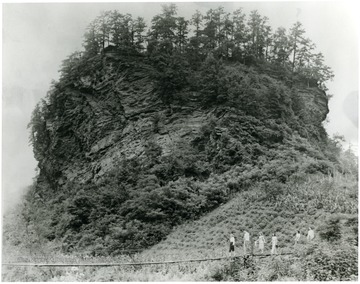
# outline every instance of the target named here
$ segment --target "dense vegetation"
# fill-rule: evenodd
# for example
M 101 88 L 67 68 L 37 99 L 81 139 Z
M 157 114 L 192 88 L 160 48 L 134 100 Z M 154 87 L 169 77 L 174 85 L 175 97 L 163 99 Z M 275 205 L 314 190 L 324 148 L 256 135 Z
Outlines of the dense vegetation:
M 244 267 L 243 258 L 232 262 L 225 260 L 213 262 L 153 265 L 140 267 L 81 268 L 74 270 L 59 268 L 42 268 L 4 269 L 4 279 L 21 281 L 77 281 L 81 280 L 112 281 L 169 281 L 173 280 L 200 281 L 302 281 L 357 280 L 357 243 L 358 239 L 357 208 L 357 179 L 350 175 L 337 174 L 333 177 L 320 174 L 308 175 L 303 173 L 282 186 L 283 193 L 274 201 L 267 198 L 268 193 L 261 182 L 253 185 L 250 190 L 236 194 L 230 201 L 198 220 L 181 225 L 164 240 L 150 249 L 131 256 L 124 255 L 108 257 L 89 257 L 73 254 L 63 255 L 57 249 L 57 244 L 39 239 L 33 226 L 27 226 L 25 220 L 14 215 L 4 223 L 4 240 L 13 246 L 5 246 L 7 254 L 6 260 L 26 262 L 58 262 L 62 263 L 85 262 L 142 262 L 196 258 L 214 258 L 228 255 L 228 236 L 231 231 L 235 233 L 237 243 L 236 248 L 237 255 L 242 253 L 242 236 L 244 227 L 251 233 L 252 244 L 261 230 L 266 237 L 265 252 L 269 253 L 271 246 L 269 239 L 271 234 L 276 231 L 279 239 L 279 253 L 291 252 L 296 255 L 274 257 L 262 259 L 254 258 Z M 315 228 L 315 240 L 309 245 L 305 238 L 309 224 Z M 299 244 L 294 247 L 294 234 L 299 229 L 302 235 Z M 254 253 L 259 253 L 258 249 L 254 246 Z
M 248 17 L 240 10 L 228 14 L 220 7 L 203 15 L 197 11 L 189 21 L 176 15 L 176 5 L 163 5 L 163 11 L 152 19 L 150 29 L 145 34 L 146 24 L 143 19 L 121 14 L 117 11 L 105 12 L 90 24 L 84 40 L 84 51 L 74 53 L 63 62 L 60 81 L 54 83 L 46 98 L 35 109 L 29 126 L 35 158 L 39 161 L 39 175 L 27 194 L 22 212 L 26 228 L 41 243 L 53 244 L 62 253 L 78 253 L 96 256 L 119 255 L 125 249 L 146 249 L 162 241 L 182 224 L 203 218 L 223 204 L 251 199 L 250 203 L 271 208 L 288 207 L 288 214 L 301 214 L 305 211 L 329 210 L 336 205 L 335 212 L 355 214 L 357 207 L 347 199 L 357 197 L 356 193 L 341 196 L 337 187 L 332 187 L 333 199 L 324 197 L 325 189 L 320 193 L 313 187 L 305 189 L 302 185 L 310 175 L 334 176 L 339 173 L 357 178 L 357 163 L 351 151 L 344 152 L 339 145 L 339 137 L 329 138 L 322 124 L 328 112 L 325 82 L 333 77 L 332 71 L 326 66 L 321 53 L 315 53 L 315 45 L 305 37 L 305 32 L 300 23 L 295 23 L 288 33 L 283 27 L 272 33 L 267 19 L 253 10 Z M 195 117 L 207 117 L 197 131 L 181 135 L 167 143 L 160 143 L 159 137 L 173 130 L 171 126 L 185 117 Z M 129 147 L 135 138 L 140 140 L 143 151 L 127 156 L 116 153 Z M 322 238 L 332 241 L 338 237 L 332 228 L 337 226 L 336 220 L 330 222 L 328 231 L 324 230 Z M 97 164 L 107 153 L 111 153 L 112 165 Z M 267 222 L 259 222 L 256 230 L 269 230 Z M 132 113 L 124 111 L 126 104 L 133 106 Z M 125 134 L 131 131 L 132 140 L 124 140 Z M 243 219 L 246 213 L 238 211 L 237 215 Z M 91 171 L 84 170 L 83 165 L 91 167 Z M 132 131 L 134 124 L 140 131 Z

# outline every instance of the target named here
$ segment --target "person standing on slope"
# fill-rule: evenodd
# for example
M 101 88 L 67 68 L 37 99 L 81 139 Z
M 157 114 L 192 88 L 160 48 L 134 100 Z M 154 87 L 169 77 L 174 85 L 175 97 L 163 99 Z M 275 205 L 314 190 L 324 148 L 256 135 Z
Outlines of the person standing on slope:
M 276 245 L 277 247 L 278 240 L 275 233 L 274 233 L 272 237 L 272 248 L 271 253 L 272 255 L 277 254 L 277 250 Z
M 315 236 L 313 229 L 310 227 L 309 226 L 309 230 L 307 236 L 307 241 L 309 242 L 313 240 Z
M 230 245 L 229 252 L 229 256 L 230 258 L 233 252 L 233 256 L 235 256 L 235 239 L 233 234 L 231 232 L 230 237 Z
M 244 231 L 244 254 L 245 256 L 248 252 L 249 250 L 250 252 L 250 235 L 245 229 Z
M 262 233 L 263 232 L 260 232 L 258 240 L 259 248 L 259 249 L 263 255 L 264 252 L 264 245 L 266 242 L 266 241 Z
M 297 231 L 296 235 L 295 236 L 295 247 L 299 241 L 301 236 L 300 231 Z

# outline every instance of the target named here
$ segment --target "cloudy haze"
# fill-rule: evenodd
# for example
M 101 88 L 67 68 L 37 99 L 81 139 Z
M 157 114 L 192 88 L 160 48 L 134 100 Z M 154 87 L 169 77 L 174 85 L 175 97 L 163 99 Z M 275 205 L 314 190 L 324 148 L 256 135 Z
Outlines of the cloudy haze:
M 102 11 L 116 9 L 124 14 L 129 13 L 135 16 L 142 16 L 149 23 L 152 17 L 161 11 L 161 3 L 81 3 L 75 4 L 71 3 L 49 4 L 2 4 L 3 28 L 3 55 L 2 59 L 3 73 L 3 97 L 2 182 L 3 206 L 5 210 L 15 202 L 23 188 L 30 184 L 35 174 L 36 162 L 28 145 L 28 131 L 26 127 L 30 119 L 32 110 L 37 102 L 46 95 L 52 79 L 58 79 L 58 72 L 61 61 L 74 51 L 82 49 L 82 37 L 88 24 Z M 335 74 L 334 82 L 328 83 L 329 93 L 333 95 L 329 105 L 330 111 L 325 125 L 330 136 L 337 133 L 345 136 L 346 144 L 357 146 L 358 116 L 358 81 L 359 77 L 358 64 L 358 7 L 346 3 L 352 2 L 340 1 L 338 2 L 227 2 L 197 2 L 177 3 L 179 15 L 189 19 L 196 9 L 204 14 L 208 9 L 223 6 L 228 13 L 242 6 L 247 16 L 251 10 L 257 9 L 261 15 L 267 16 L 274 30 L 281 25 L 288 29 L 295 21 L 300 21 L 306 30 L 306 34 L 317 46 L 317 50 L 324 54 L 326 64 L 332 68 Z

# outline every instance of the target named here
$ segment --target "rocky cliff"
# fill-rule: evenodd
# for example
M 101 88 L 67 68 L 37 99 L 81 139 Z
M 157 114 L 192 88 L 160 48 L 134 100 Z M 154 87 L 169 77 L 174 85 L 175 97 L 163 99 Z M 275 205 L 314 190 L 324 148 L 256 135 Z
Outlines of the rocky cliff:
M 53 85 L 46 98 L 35 108 L 31 123 L 31 137 L 40 172 L 29 198 L 33 212 L 28 214 L 41 222 L 37 224 L 42 236 L 50 240 L 61 238 L 64 251 L 89 247 L 94 253 L 111 254 L 128 247 L 148 247 L 160 241 L 176 226 L 189 219 L 195 219 L 231 199 L 234 193 L 250 189 L 255 183 L 271 190 L 265 194 L 276 195 L 283 183 L 294 177 L 318 172 L 329 173 L 333 167 L 326 152 L 327 136 L 322 124 L 328 112 L 326 93 L 316 87 L 309 88 L 298 84 L 287 84 L 272 74 L 239 63 L 223 62 L 211 55 L 196 69 L 172 61 L 175 57 L 150 58 L 141 54 L 125 54 L 110 49 L 94 56 L 78 55 L 64 67 L 61 79 Z
M 192 145 L 198 139 L 202 128 L 211 121 L 216 121 L 216 131 L 207 138 L 215 140 L 224 133 L 232 133 L 229 138 L 237 140 L 236 128 L 242 128 L 252 137 L 249 142 L 257 136 L 255 125 L 245 125 L 250 122 L 244 120 L 246 109 L 239 112 L 242 106 L 237 107 L 234 103 L 219 103 L 205 108 L 200 92 L 185 88 L 171 104 L 165 104 L 157 93 L 154 87 L 154 80 L 150 77 L 151 67 L 139 59 L 136 64 L 122 59 L 121 55 L 108 52 L 97 58 L 97 69 L 84 74 L 77 74 L 75 81 L 64 78 L 62 83 L 54 87 L 45 104 L 46 113 L 45 118 L 47 141 L 46 149 L 38 156 L 41 181 L 44 177 L 55 186 L 61 186 L 72 180 L 78 183 L 95 182 L 115 166 L 115 162 L 123 159 L 140 158 L 144 157 L 145 147 L 150 140 L 161 148 L 161 156 L 170 155 L 178 143 Z M 315 133 L 319 140 L 324 138 L 324 131 L 321 124 L 326 117 L 328 110 L 326 94 L 318 88 L 292 89 L 284 88 L 291 96 L 277 97 L 277 104 L 284 109 L 278 117 L 270 117 L 276 125 L 284 124 L 286 119 L 293 120 L 288 124 L 307 125 L 317 129 Z M 259 76 L 261 81 L 265 78 L 268 82 L 260 87 L 256 86 L 251 88 L 260 89 L 262 97 L 254 98 L 262 107 L 271 107 L 270 103 L 264 106 L 264 101 L 269 96 L 277 96 L 273 93 L 274 79 Z M 240 140 L 245 146 L 246 142 L 243 136 Z

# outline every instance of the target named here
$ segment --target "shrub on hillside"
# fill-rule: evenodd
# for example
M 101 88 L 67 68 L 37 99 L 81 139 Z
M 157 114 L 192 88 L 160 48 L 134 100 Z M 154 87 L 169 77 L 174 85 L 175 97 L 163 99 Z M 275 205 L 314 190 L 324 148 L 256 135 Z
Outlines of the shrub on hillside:
M 358 275 L 358 262 L 357 249 L 351 246 L 345 244 L 337 245 L 331 245 L 325 243 L 321 244 L 316 244 L 308 249 L 308 255 L 304 259 L 304 271 L 307 278 L 306 280 L 323 281 L 344 281 L 355 280 Z
M 257 281 L 257 276 L 258 269 L 255 263 L 253 258 L 249 258 L 245 260 L 241 259 L 236 259 L 216 268 L 212 273 L 209 280 L 214 281 Z
M 354 245 L 358 246 L 358 217 L 352 217 L 347 220 L 345 224 L 346 224 L 346 226 L 350 227 L 353 233 L 354 233 L 354 237 L 349 237 L 351 241 L 355 244 Z
M 328 218 L 323 226 L 319 228 L 319 234 L 322 239 L 325 240 L 329 242 L 333 242 L 337 241 L 341 239 L 340 222 L 340 217 L 338 216 L 330 216 L 332 217 Z
M 284 185 L 276 181 L 265 181 L 267 182 L 263 182 L 261 185 L 262 190 L 264 191 L 266 195 L 266 199 L 272 202 L 275 202 L 284 192 Z
M 292 273 L 290 267 L 290 261 L 282 258 L 272 258 L 269 262 L 267 269 L 268 273 L 266 277 L 266 281 L 278 281 L 287 276 L 292 276 Z

